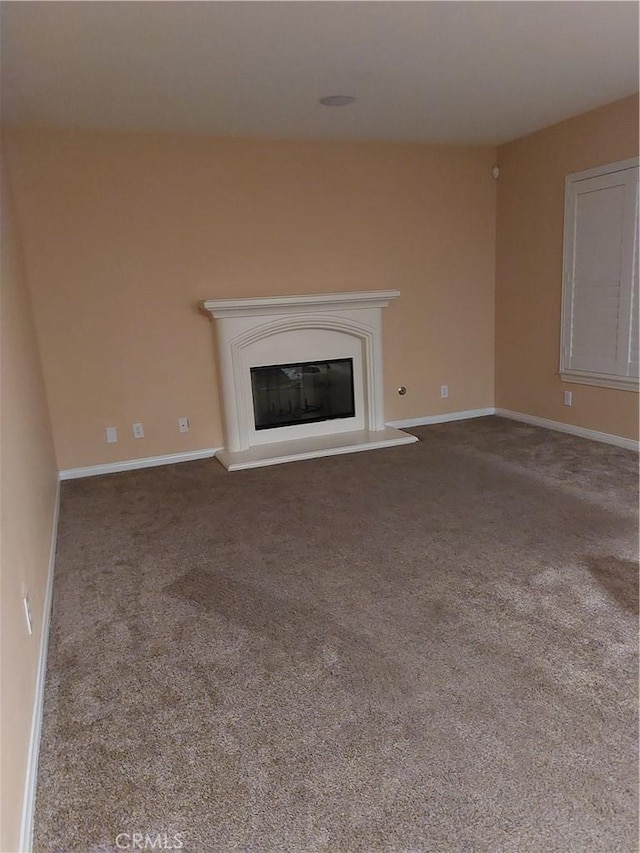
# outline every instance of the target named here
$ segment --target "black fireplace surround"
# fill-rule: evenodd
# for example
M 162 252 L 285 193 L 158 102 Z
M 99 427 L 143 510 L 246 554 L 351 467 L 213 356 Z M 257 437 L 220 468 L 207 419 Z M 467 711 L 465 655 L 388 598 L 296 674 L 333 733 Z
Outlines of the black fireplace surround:
M 337 359 L 251 367 L 251 377 L 254 409 L 255 429 L 259 430 L 310 423 L 355 416 L 353 373 L 353 358 Z

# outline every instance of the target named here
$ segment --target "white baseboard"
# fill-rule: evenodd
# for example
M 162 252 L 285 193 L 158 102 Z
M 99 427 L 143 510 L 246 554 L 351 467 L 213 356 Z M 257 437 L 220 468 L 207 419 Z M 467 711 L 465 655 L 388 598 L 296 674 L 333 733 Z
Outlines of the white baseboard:
M 387 427 L 399 429 L 464 420 L 495 415 L 549 429 L 559 431 L 637 451 L 640 447 L 639 442 L 624 437 L 575 426 L 505 409 L 487 407 L 478 409 L 466 410 L 386 422 Z M 136 459 L 85 467 L 62 470 L 59 473 L 59 480 L 67 480 L 191 461 L 212 457 L 225 448 L 218 447 L 193 451 Z
M 475 418 L 493 415 L 496 410 L 492 407 L 447 413 L 387 422 L 386 426 L 400 429 L 418 426 L 450 422 Z
M 640 442 L 613 434 L 605 433 L 506 409 L 489 407 L 481 409 L 468 410 L 387 422 L 387 426 L 401 429 L 433 424 L 443 423 L 494 415 L 552 430 L 558 431 L 636 451 L 640 450 Z
M 134 470 L 196 460 L 212 457 L 223 448 L 219 447 L 152 457 L 141 458 L 99 465 L 61 470 L 59 474 L 59 480 L 67 480 L 94 476 L 125 471 Z
M 43 606 L 38 666 L 36 676 L 36 687 L 33 707 L 24 792 L 20 839 L 20 853 L 31 853 L 33 841 L 33 832 L 34 814 L 43 713 L 44 694 L 50 623 L 52 605 L 54 570 L 56 551 L 60 502 L 60 484 L 58 481 L 56 490 L 47 581 Z
M 500 408 L 495 408 L 495 415 L 528 424 L 566 433 L 580 437 L 636 451 L 640 450 L 640 442 L 620 436 L 588 429 L 565 423 Z

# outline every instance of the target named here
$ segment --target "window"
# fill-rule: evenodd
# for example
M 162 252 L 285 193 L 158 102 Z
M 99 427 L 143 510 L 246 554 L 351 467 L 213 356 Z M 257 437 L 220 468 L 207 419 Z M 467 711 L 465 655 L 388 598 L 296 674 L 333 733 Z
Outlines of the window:
M 638 173 L 638 158 L 567 176 L 565 186 L 565 213 L 563 291 L 560 374 L 563 381 L 631 390 L 638 390 Z

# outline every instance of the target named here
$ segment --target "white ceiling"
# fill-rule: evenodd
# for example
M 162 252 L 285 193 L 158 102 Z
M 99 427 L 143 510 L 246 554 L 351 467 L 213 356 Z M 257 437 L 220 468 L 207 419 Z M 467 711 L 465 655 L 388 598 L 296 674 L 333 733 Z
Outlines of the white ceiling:
M 389 2 L 3 2 L 2 6 L 3 121 L 67 124 L 92 128 L 146 129 L 242 136 L 353 138 L 497 144 L 638 91 L 638 3 L 628 2 Z M 320 106 L 317 98 L 332 94 L 353 94 L 356 104 L 340 108 Z

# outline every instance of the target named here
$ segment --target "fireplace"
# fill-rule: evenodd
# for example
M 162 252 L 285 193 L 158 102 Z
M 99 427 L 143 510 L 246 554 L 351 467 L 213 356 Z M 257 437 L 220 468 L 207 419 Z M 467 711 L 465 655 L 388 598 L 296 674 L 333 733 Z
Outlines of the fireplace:
M 306 423 L 313 423 L 342 418 L 354 418 L 355 412 L 352 359 L 333 359 L 328 360 L 256 367 L 250 367 L 255 427 L 260 430 Z
M 225 432 L 225 448 L 216 454 L 220 462 L 231 470 L 415 442 L 412 435 L 385 426 L 384 415 L 382 361 L 382 309 L 400 294 L 391 290 L 240 299 L 208 300 L 202 304 L 216 322 L 219 376 Z

